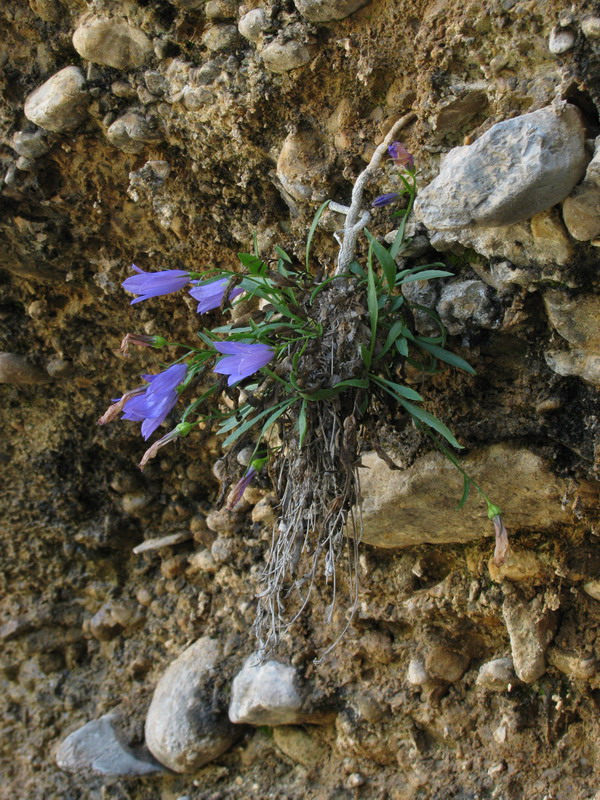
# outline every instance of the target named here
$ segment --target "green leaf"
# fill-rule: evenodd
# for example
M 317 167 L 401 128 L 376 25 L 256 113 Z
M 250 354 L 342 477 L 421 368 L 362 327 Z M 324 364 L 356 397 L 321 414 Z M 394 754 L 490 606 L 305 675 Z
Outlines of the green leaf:
M 247 268 L 251 275 L 264 275 L 269 267 L 260 258 L 255 255 L 246 253 L 238 253 L 238 257 L 243 266 Z
M 402 285 L 407 283 L 416 281 L 434 279 L 434 278 L 449 277 L 455 274 L 444 270 L 426 270 L 409 276 L 399 281 L 398 285 Z
M 366 276 L 365 270 L 362 267 L 357 261 L 352 261 L 349 267 L 350 272 L 364 279 Z
M 291 405 L 298 401 L 296 397 L 295 397 L 289 400 L 285 401 L 283 405 L 275 409 L 263 425 L 259 439 L 260 440 L 279 417 L 283 415 L 288 409 Z
M 197 334 L 202 340 L 203 341 L 212 348 L 214 348 L 214 340 L 212 339 L 206 334 L 198 330 Z
M 438 432 L 453 446 L 458 449 L 465 449 L 458 442 L 448 427 L 433 415 L 421 408 L 405 400 L 398 398 L 398 402 L 414 417 Z
M 311 224 L 308 235 L 306 245 L 306 251 L 305 262 L 306 270 L 309 271 L 310 251 L 313 237 L 320 219 L 326 208 L 327 208 L 331 200 L 327 200 L 320 206 L 315 215 Z
M 281 258 L 288 263 L 292 264 L 292 260 L 291 258 L 280 246 L 276 245 L 275 245 L 274 249 L 280 257 Z
M 373 380 L 381 385 L 385 389 L 389 391 L 388 387 L 393 390 L 393 392 L 400 396 L 398 399 L 400 403 L 400 397 L 405 399 L 412 400 L 419 402 L 423 401 L 422 395 L 410 388 L 388 380 L 379 376 L 373 376 Z
M 359 388 L 366 389 L 369 385 L 369 378 L 364 379 L 349 379 L 340 382 L 330 389 L 326 389 L 318 390 L 310 394 L 306 393 L 302 395 L 305 399 L 313 401 L 329 399 L 344 391 L 348 388 Z
M 299 414 L 297 423 L 299 436 L 299 447 L 302 448 L 307 432 L 308 428 L 307 413 L 307 401 L 303 399 L 301 406 Z
M 390 312 L 395 312 L 404 304 L 405 300 L 404 296 L 400 295 L 395 297 L 390 306 Z
M 271 407 L 261 412 L 251 419 L 247 420 L 225 439 L 222 446 L 226 447 L 234 443 L 238 438 L 249 430 L 258 422 L 269 414 L 274 415 L 279 411 L 278 417 L 294 402 L 296 402 L 296 398 L 292 398 L 286 400 L 274 407 Z
M 377 357 L 377 360 L 381 359 L 389 350 L 392 346 L 398 337 L 402 332 L 404 326 L 401 320 L 397 320 L 390 328 L 384 344 L 383 348 Z
M 462 509 L 465 505 L 468 499 L 470 491 L 471 486 L 471 482 L 467 475 L 463 473 L 463 493 L 456 510 Z
M 374 254 L 382 268 L 383 273 L 390 290 L 394 287 L 396 280 L 397 266 L 395 261 L 390 253 L 369 231 L 365 229 L 365 233 L 369 242 L 373 249 Z
M 240 409 L 237 409 L 227 420 L 220 425 L 216 432 L 220 435 L 227 432 L 243 422 L 243 421 L 252 410 L 252 406 L 248 405 Z
M 367 295 L 367 299 L 370 321 L 371 332 L 370 353 L 372 357 L 376 344 L 378 315 L 378 298 L 372 261 L 372 245 L 370 245 L 368 253 L 367 272 L 367 282 L 368 286 Z
M 361 343 L 360 346 L 361 357 L 366 369 L 370 369 L 372 359 L 372 355 L 368 349 Z
M 447 266 L 441 262 L 434 262 L 432 263 L 423 265 L 419 265 L 412 268 L 406 269 L 398 273 L 397 280 L 398 281 L 407 275 L 415 274 L 417 272 L 432 268 L 438 267 L 443 268 Z
M 460 357 L 436 345 L 425 342 L 421 340 L 417 339 L 416 344 L 421 348 L 430 353 L 438 359 L 467 372 L 472 375 L 476 375 L 476 371 L 470 364 Z
M 403 357 L 407 357 L 409 352 L 408 342 L 406 338 L 403 336 L 397 339 L 395 344 L 398 351 Z
M 404 236 L 408 215 L 409 214 L 405 213 L 401 221 L 399 226 L 395 237 L 389 252 L 391 256 L 395 259 L 399 252 L 404 242 Z

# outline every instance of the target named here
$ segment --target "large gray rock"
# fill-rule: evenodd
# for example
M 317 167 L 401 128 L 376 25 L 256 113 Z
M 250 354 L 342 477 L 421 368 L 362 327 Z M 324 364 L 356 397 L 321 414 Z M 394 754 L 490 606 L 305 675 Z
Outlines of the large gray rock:
M 570 104 L 560 103 L 494 125 L 473 144 L 452 149 L 443 161 L 439 176 L 420 192 L 415 205 L 416 217 L 433 230 L 459 229 L 476 225 L 489 226 L 509 225 L 529 218 L 563 200 L 583 176 L 588 160 L 585 149 L 585 130 L 579 111 Z
M 502 612 L 510 639 L 512 658 L 515 672 L 519 679 L 526 683 L 532 683 L 544 674 L 546 667 L 546 650 L 554 635 L 556 624 L 556 614 L 554 610 L 547 608 L 541 595 L 536 596 L 530 603 L 517 592 L 513 591 L 506 596 L 502 608 Z
M 233 743 L 239 734 L 239 730 L 229 722 L 226 711 L 217 702 L 214 690 L 221 659 L 221 649 L 219 642 L 208 637 L 203 637 L 189 647 L 169 666 L 156 687 L 146 720 L 145 730 L 147 745 L 153 755 L 163 764 L 176 772 L 183 773 L 193 772 L 225 752 Z
M 92 17 L 82 21 L 77 28 L 73 36 L 73 45 L 78 53 L 85 59 L 94 63 L 108 66 L 121 70 L 132 69 L 142 66 L 153 52 L 152 42 L 141 30 L 131 27 L 124 19 L 116 18 Z
M 364 531 L 362 541 L 379 547 L 396 548 L 428 543 L 466 542 L 492 535 L 493 530 L 475 490 L 463 510 L 455 510 L 462 493 L 462 478 L 453 465 L 441 454 L 435 452 L 420 456 L 407 470 L 391 471 L 374 452 L 361 456 L 365 469 L 360 471 L 361 489 L 363 500 L 362 514 Z M 572 522 L 572 517 L 561 505 L 568 484 L 566 480 L 554 476 L 542 459 L 531 451 L 506 444 L 498 444 L 474 452 L 460 460 L 466 470 L 482 487 L 493 487 L 493 500 L 502 506 L 507 529 L 543 529 L 555 524 Z
M 302 722 L 301 710 L 303 699 L 299 690 L 296 669 L 292 666 L 286 665 L 276 661 L 271 661 L 261 664 L 251 655 L 233 681 L 229 717 L 232 722 L 256 725 L 284 725 Z
M 499 311 L 492 301 L 492 292 L 486 283 L 476 280 L 459 280 L 447 284 L 443 286 L 436 309 L 442 321 L 450 334 L 455 335 L 474 328 L 492 329 L 499 326 Z
M 343 19 L 367 4 L 371 0 L 294 0 L 296 6 L 298 10 L 304 18 L 312 22 L 323 22 Z
M 144 748 L 131 749 L 123 740 L 115 725 L 119 716 L 114 713 L 109 713 L 96 720 L 91 721 L 72 733 L 61 743 L 56 754 L 56 763 L 59 768 L 68 772 L 81 773 L 91 773 L 107 776 L 140 776 L 166 771 Z
M 84 120 L 89 102 L 89 95 L 85 87 L 85 79 L 83 73 L 78 67 L 70 66 L 59 71 L 29 95 L 25 101 L 24 112 L 26 117 L 40 127 L 53 132 L 61 132 L 74 129 Z

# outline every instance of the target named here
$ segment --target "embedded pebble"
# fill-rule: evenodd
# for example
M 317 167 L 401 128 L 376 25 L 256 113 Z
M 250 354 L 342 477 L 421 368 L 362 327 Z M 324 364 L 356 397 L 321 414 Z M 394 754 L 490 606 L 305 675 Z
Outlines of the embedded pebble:
M 525 580 L 538 579 L 542 579 L 544 575 L 544 569 L 542 563 L 534 552 L 510 549 L 504 561 L 501 565 L 497 565 L 492 557 L 488 563 L 488 568 L 491 579 L 496 582 L 500 582 L 506 579 L 517 582 Z
M 569 350 L 557 351 L 548 351 L 544 353 L 545 361 L 552 370 L 559 375 L 564 376 L 576 376 L 595 386 L 600 386 L 600 357 L 583 350 L 575 348 L 570 348 Z
M 594 677 L 598 671 L 596 659 L 592 656 L 584 657 L 574 652 L 569 651 L 556 647 L 551 647 L 548 651 L 548 662 L 561 672 L 572 678 L 583 680 L 588 680 Z
M 276 745 L 281 752 L 293 761 L 308 768 L 316 766 L 321 760 L 323 756 L 323 750 L 320 744 L 314 740 L 304 728 L 291 725 L 283 725 L 285 726 L 275 728 L 273 732 L 273 739 Z
M 574 46 L 576 37 L 574 33 L 570 30 L 559 27 L 554 27 L 551 32 L 549 37 L 548 46 L 550 53 L 557 55 L 564 53 L 571 49 Z
M 262 34 L 267 28 L 269 23 L 264 9 L 260 8 L 256 8 L 249 11 L 241 18 L 238 24 L 238 28 L 239 32 L 243 37 L 252 42 L 258 42 Z
M 311 180 L 316 180 L 323 174 L 326 167 L 326 163 L 321 153 L 322 143 L 316 132 L 308 130 L 288 134 L 283 143 L 277 161 L 277 176 L 285 192 L 295 200 L 305 202 L 310 200 L 313 192 L 311 184 Z
M 415 217 L 432 230 L 460 229 L 472 226 L 505 226 L 527 219 L 563 200 L 583 176 L 589 159 L 585 149 L 585 130 L 579 110 L 572 105 L 563 102 L 495 124 L 472 144 L 452 149 L 444 159 L 438 177 L 420 191 L 415 204 Z
M 94 615 L 89 622 L 90 634 L 99 641 L 109 641 L 115 638 L 122 630 L 122 626 L 114 617 L 112 611 L 112 607 L 110 603 L 105 603 Z
M 90 98 L 89 94 L 85 87 L 85 78 L 82 71 L 78 67 L 70 66 L 59 71 L 31 93 L 25 101 L 24 112 L 26 117 L 40 127 L 53 132 L 62 132 L 74 129 L 82 123 L 85 118 Z
M 50 149 L 43 130 L 38 130 L 34 132 L 19 131 L 14 134 L 11 142 L 11 146 L 20 156 L 30 159 L 36 159 L 47 153 Z
M 166 670 L 155 689 L 145 724 L 146 741 L 149 749 L 158 761 L 178 773 L 193 772 L 222 754 L 232 745 L 239 734 L 237 729 L 229 721 L 225 711 L 220 705 L 214 687 L 222 656 L 221 646 L 217 641 L 208 637 L 203 637 L 185 650 Z
M 256 725 L 286 725 L 301 722 L 305 717 L 300 713 L 303 700 L 299 690 L 296 668 L 272 660 L 260 665 L 254 655 L 246 660 L 242 669 L 233 680 L 229 716 L 230 720 L 237 724 L 244 723 Z
M 524 683 L 532 683 L 544 674 L 546 667 L 546 650 L 554 634 L 556 623 L 556 615 L 554 611 L 545 607 L 543 597 L 537 596 L 530 602 L 515 592 L 506 596 L 501 608 L 510 639 L 513 663 L 516 674 Z
M 205 549 L 194 554 L 188 558 L 189 565 L 188 572 L 190 575 L 198 572 L 203 572 L 211 574 L 217 571 L 218 567 L 217 563 L 212 554 L 209 550 Z
M 367 4 L 371 0 L 294 0 L 296 6 L 298 10 L 304 18 L 311 22 L 323 22 L 344 19 L 359 9 Z
M 56 754 L 56 763 L 59 768 L 68 772 L 79 773 L 90 773 L 106 776 L 142 776 L 166 771 L 162 765 L 155 760 L 145 747 L 131 748 L 126 744 L 116 727 L 118 715 L 113 712 L 104 715 L 98 719 L 89 722 L 69 735 L 60 745 Z
M 123 19 L 116 17 L 109 18 L 93 17 L 84 20 L 77 28 L 73 35 L 73 46 L 82 58 L 97 64 L 109 66 L 120 70 L 133 69 L 141 66 L 153 53 L 152 43 L 144 32 L 131 26 Z
M 237 26 L 223 23 L 211 26 L 202 36 L 202 44 L 208 49 L 213 52 L 220 52 L 233 50 L 240 42 L 240 38 Z
M 422 686 L 428 683 L 430 679 L 425 667 L 424 658 L 417 656 L 410 659 L 407 671 L 407 679 L 410 684 L 416 686 Z
M 148 143 L 153 143 L 161 138 L 160 133 L 148 123 L 144 116 L 136 112 L 127 112 L 112 123 L 108 128 L 106 132 L 107 137 L 111 143 L 123 152 L 137 154 L 141 152 Z
M 237 11 L 237 2 L 234 0 L 208 0 L 204 8 L 205 15 L 207 19 L 215 20 L 218 19 L 232 19 L 236 17 Z
M 582 587 L 584 592 L 594 599 L 600 602 L 600 580 L 593 580 L 585 583 Z
M 600 350 L 600 297 L 596 295 L 571 295 L 557 289 L 551 289 L 544 294 L 544 303 L 550 323 L 560 336 L 568 342 L 578 348 L 587 351 L 592 355 L 597 355 Z
M 203 87 L 193 88 L 187 87 L 183 97 L 183 102 L 186 108 L 192 111 L 194 111 L 207 105 L 214 102 L 215 96 L 210 90 Z
M 595 39 L 600 38 L 600 17 L 594 16 L 585 16 L 581 22 L 581 29 L 585 37 L 589 39 Z
M 302 67 L 309 63 L 312 57 L 309 49 L 298 41 L 291 40 L 284 43 L 274 41 L 268 44 L 261 52 L 261 56 L 265 65 L 270 71 L 282 73 Z
M 0 383 L 17 385 L 38 384 L 44 384 L 49 382 L 53 379 L 47 373 L 29 362 L 25 357 L 12 353 L 2 352 L 0 355 Z
M 133 553 L 138 554 L 143 552 L 150 551 L 172 546 L 184 541 L 191 539 L 192 535 L 191 531 L 182 531 L 177 533 L 165 536 L 145 540 L 145 541 L 133 548 Z
M 512 658 L 508 657 L 494 659 L 485 663 L 480 667 L 476 681 L 477 685 L 493 691 L 507 691 L 509 687 L 520 683 L 519 679 L 515 673 Z

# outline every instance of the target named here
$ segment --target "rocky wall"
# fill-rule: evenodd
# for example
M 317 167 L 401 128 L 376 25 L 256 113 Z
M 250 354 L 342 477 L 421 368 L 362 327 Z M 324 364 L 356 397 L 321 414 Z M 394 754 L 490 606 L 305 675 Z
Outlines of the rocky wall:
M 472 0 L 460 5 L 432 0 L 303 0 L 243 5 L 227 0 L 128 1 L 8 0 L 0 10 L 0 311 L 1 619 L 2 798 L 222 800 L 226 798 L 579 799 L 598 797 L 600 677 L 600 564 L 597 519 L 600 192 L 598 176 L 600 9 L 595 3 Z M 320 663 L 314 663 L 347 623 L 342 605 L 326 625 L 327 586 L 317 584 L 311 605 L 268 665 L 253 663 L 255 596 L 278 507 L 266 477 L 246 493 L 237 512 L 223 512 L 213 468 L 221 454 L 218 438 L 206 434 L 163 449 L 142 474 L 136 466 L 144 446 L 135 423 L 95 424 L 108 403 L 158 362 L 144 350 L 124 359 L 114 353 L 127 330 L 193 340 L 198 323 L 192 298 L 170 295 L 130 308 L 121 284 L 134 262 L 143 269 L 234 267 L 255 233 L 264 257 L 278 244 L 302 260 L 307 230 L 317 206 L 327 198 L 347 204 L 353 183 L 394 121 L 411 113 L 401 136 L 417 163 L 420 191 L 406 259 L 447 263 L 455 277 L 412 285 L 410 299 L 436 309 L 449 330 L 453 349 L 477 367 L 475 378 L 448 369 L 426 379 L 428 409 L 449 423 L 467 449 L 465 461 L 503 506 L 513 549 L 502 567 L 492 562 L 493 539 L 475 499 L 457 513 L 462 482 L 400 416 L 381 437 L 403 470 L 391 471 L 373 452 L 364 455 L 359 607 L 339 645 Z M 315 235 L 315 269 L 331 270 L 342 216 L 328 211 Z M 369 188 L 370 198 L 400 188 L 396 169 L 385 163 Z M 384 207 L 374 212 L 369 230 L 390 242 L 395 221 Z M 428 317 L 415 320 L 426 333 Z

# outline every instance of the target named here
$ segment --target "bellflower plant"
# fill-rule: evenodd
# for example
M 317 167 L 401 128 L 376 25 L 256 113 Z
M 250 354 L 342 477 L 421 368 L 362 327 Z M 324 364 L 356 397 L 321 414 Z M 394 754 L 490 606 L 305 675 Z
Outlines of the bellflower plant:
M 502 561 L 509 549 L 500 509 L 490 501 L 483 489 L 465 472 L 455 452 L 463 448 L 447 425 L 427 409 L 427 398 L 406 381 L 406 374 L 417 372 L 424 378 L 450 366 L 475 376 L 472 365 L 447 348 L 447 332 L 435 311 L 425 309 L 437 325 L 437 336 L 422 336 L 415 327 L 413 309 L 423 311 L 402 288 L 414 281 L 443 280 L 453 275 L 440 263 L 413 263 L 401 257 L 406 247 L 405 227 L 416 195 L 416 174 L 413 156 L 393 137 L 403 120 L 396 123 L 356 183 L 351 206 L 331 205 L 346 217 L 336 268 L 316 264 L 311 252 L 312 241 L 328 201 L 319 208 L 308 232 L 303 263 L 277 245 L 274 259 L 262 260 L 255 240 L 253 253 L 240 253 L 238 270 L 142 272 L 125 280 L 122 287 L 138 296 L 132 303 L 181 290 L 187 283 L 202 315 L 220 308 L 226 314 L 243 301 L 246 314 L 198 332 L 199 340 L 194 346 L 169 341 L 161 336 L 126 335 L 121 348 L 126 356 L 130 345 L 158 348 L 184 348 L 179 358 L 159 374 L 143 376 L 148 383 L 124 393 L 99 420 L 102 425 L 122 414 L 122 419 L 139 422 L 146 441 L 166 419 L 182 395 L 189 397 L 178 424 L 148 447 L 142 459 L 142 467 L 165 446 L 186 436 L 200 425 L 223 437 L 228 484 L 237 483 L 227 505 L 232 509 L 267 464 L 279 498 L 279 520 L 264 577 L 256 624 L 260 650 L 267 654 L 305 606 L 319 568 L 331 587 L 330 618 L 335 602 L 335 570 L 348 530 L 353 537 L 353 559 L 348 572 L 357 605 L 357 549 L 360 532 L 353 509 L 359 504 L 358 473 L 361 453 L 367 446 L 383 453 L 378 437 L 383 420 L 401 436 L 405 426 L 410 423 L 451 461 L 463 477 L 462 507 L 473 488 L 483 498 L 497 535 L 496 559 Z M 392 214 L 400 220 L 393 243 L 388 248 L 365 227 L 372 215 L 361 207 L 363 189 L 387 151 L 397 170 L 395 178 L 401 189 L 378 196 L 372 204 L 377 210 L 394 201 L 403 206 Z M 237 453 L 250 447 L 249 467 L 239 481 Z M 297 613 L 285 621 L 283 612 L 291 595 L 298 598 Z M 357 237 L 364 230 L 363 256 L 356 258 Z M 276 425 L 279 437 L 269 435 Z

